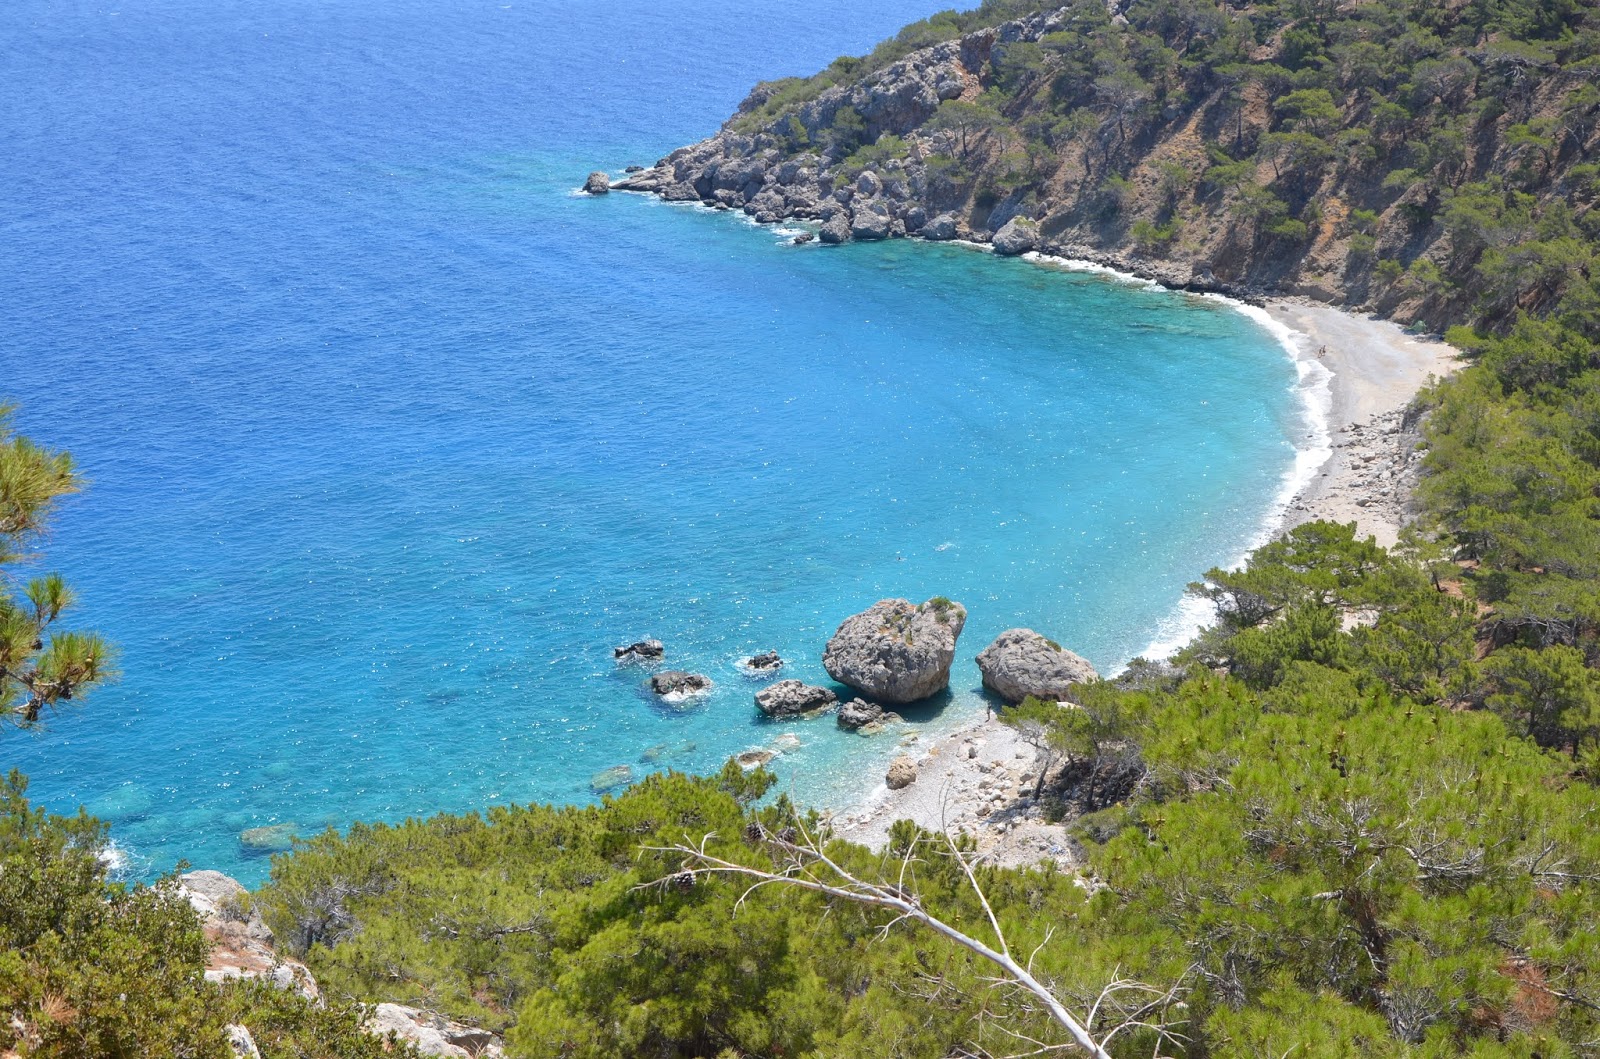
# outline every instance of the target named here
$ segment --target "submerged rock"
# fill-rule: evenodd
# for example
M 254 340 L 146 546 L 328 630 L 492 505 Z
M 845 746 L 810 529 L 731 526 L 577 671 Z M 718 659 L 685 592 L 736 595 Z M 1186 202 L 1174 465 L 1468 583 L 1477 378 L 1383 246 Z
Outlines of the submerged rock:
M 956 644 L 966 619 L 966 608 L 940 596 L 919 606 L 902 599 L 882 600 L 866 611 L 846 619 L 829 642 L 822 661 L 830 676 L 874 700 L 895 704 L 909 703 L 931 696 L 947 687 Z
M 583 191 L 591 195 L 603 195 L 609 192 L 611 187 L 609 175 L 601 171 L 596 171 L 589 174 L 583 186 Z
M 658 660 L 664 658 L 664 646 L 660 640 L 649 639 L 613 648 L 614 658 L 620 662 L 645 661 Z
M 281 823 L 245 829 L 239 833 L 239 843 L 246 849 L 260 851 L 281 852 L 290 850 L 298 833 L 298 825 L 292 822 Z
M 838 727 L 847 730 L 856 730 L 880 720 L 885 716 L 882 707 L 875 703 L 861 699 L 854 699 L 841 705 L 836 718 Z
M 1007 222 L 993 237 L 992 244 L 995 253 L 1004 256 L 1015 256 L 1034 249 L 1038 242 L 1039 235 L 1037 225 L 1032 221 L 1023 217 L 1016 217 Z
M 917 769 L 912 759 L 906 756 L 901 756 L 892 761 L 885 776 L 885 782 L 890 790 L 897 790 L 905 788 L 915 782 L 917 778 Z
M 650 685 L 655 694 L 663 697 L 674 696 L 688 696 L 706 692 L 713 686 L 713 682 L 707 676 L 676 670 L 668 670 L 653 675 L 650 679 Z
M 591 778 L 590 784 L 592 792 L 599 794 L 631 784 L 634 780 L 634 774 L 630 765 L 622 764 L 598 771 Z
M 825 688 L 805 684 L 799 680 L 789 679 L 779 681 L 755 694 L 755 701 L 762 713 L 771 718 L 788 718 L 823 709 L 834 704 L 837 700 L 835 693 Z
M 808 244 L 814 241 L 816 237 L 813 233 L 807 232 L 803 232 L 794 236 L 791 242 L 795 245 L 803 245 Z
M 1067 696 L 1072 685 L 1099 679 L 1099 675 L 1088 661 L 1030 629 L 1014 628 L 1002 633 L 976 657 L 985 686 L 1009 702 L 1017 703 L 1030 696 L 1042 699 L 1058 700 Z

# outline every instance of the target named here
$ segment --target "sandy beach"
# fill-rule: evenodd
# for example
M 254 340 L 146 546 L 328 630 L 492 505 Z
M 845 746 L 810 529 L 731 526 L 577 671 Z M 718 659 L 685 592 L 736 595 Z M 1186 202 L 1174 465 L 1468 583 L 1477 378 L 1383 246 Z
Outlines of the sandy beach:
M 1434 339 L 1408 334 L 1396 324 L 1308 301 L 1274 300 L 1265 309 L 1273 319 L 1298 332 L 1299 357 L 1316 359 L 1331 372 L 1329 421 L 1332 453 L 1313 479 L 1291 502 L 1284 521 L 1285 528 L 1317 519 L 1357 523 L 1359 533 L 1374 536 L 1382 545 L 1393 545 L 1407 517 L 1408 494 L 1416 473 L 1415 434 L 1403 428 L 1404 411 L 1415 395 L 1431 381 L 1449 375 L 1458 364 L 1453 347 Z
M 1415 480 L 1417 437 L 1403 423 L 1405 408 L 1422 388 L 1456 369 L 1455 351 L 1444 342 L 1408 334 L 1396 324 L 1309 301 L 1281 299 L 1266 304 L 1270 318 L 1293 330 L 1296 356 L 1318 362 L 1328 373 L 1328 429 L 1331 453 L 1285 510 L 1279 529 L 1318 519 L 1357 523 L 1358 531 L 1391 546 L 1406 520 L 1409 485 Z M 1074 864 L 1065 826 L 1047 823 L 1030 795 L 1039 769 L 1035 751 L 1013 730 L 992 719 L 978 719 L 943 737 L 920 736 L 903 749 L 917 764 L 917 781 L 895 792 L 881 785 L 865 804 L 833 818 L 836 834 L 881 849 L 895 820 L 909 819 L 932 830 L 965 831 L 976 838 L 980 852 L 999 864 L 1019 865 L 1050 861 L 1067 868 Z

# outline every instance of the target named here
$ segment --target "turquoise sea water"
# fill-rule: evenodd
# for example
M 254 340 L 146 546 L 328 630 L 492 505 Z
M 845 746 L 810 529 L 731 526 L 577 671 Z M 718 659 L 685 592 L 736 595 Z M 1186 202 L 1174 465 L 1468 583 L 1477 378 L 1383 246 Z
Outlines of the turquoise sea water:
M 588 169 L 645 162 L 711 131 L 756 79 L 812 70 L 936 9 L 933 3 L 764 0 L 731 20 L 723 6 L 394 0 L 12 0 L 0 9 L 10 68 L 0 85 L 0 373 L 28 434 L 75 453 L 93 488 L 64 505 L 46 553 L 83 596 L 76 618 L 121 644 L 123 678 L 36 733 L 0 732 L 0 764 L 27 772 L 42 803 L 103 814 L 138 875 L 187 860 L 258 881 L 268 862 L 238 845 L 240 829 L 291 820 L 304 829 L 516 801 L 587 801 L 591 774 L 610 765 L 712 769 L 729 754 L 793 730 L 804 744 L 775 767 L 804 799 L 842 805 L 873 788 L 895 743 L 839 734 L 828 720 L 779 727 L 759 721 L 738 658 L 768 648 L 793 660 L 785 674 L 820 681 L 822 645 L 840 619 L 882 597 L 950 595 L 971 610 L 950 695 L 915 714 L 923 724 L 948 725 L 981 708 L 972 656 L 1002 628 L 1033 625 L 1109 669 L 1145 648 L 1172 619 L 1186 581 L 1242 550 L 1260 530 L 1302 432 L 1294 369 L 1270 334 L 1225 305 L 951 247 L 903 243 L 801 248 L 738 217 L 617 194 L 596 201 L 571 193 Z M 609 649 L 647 634 L 666 640 L 672 665 L 711 674 L 716 692 L 686 712 L 659 707 Z

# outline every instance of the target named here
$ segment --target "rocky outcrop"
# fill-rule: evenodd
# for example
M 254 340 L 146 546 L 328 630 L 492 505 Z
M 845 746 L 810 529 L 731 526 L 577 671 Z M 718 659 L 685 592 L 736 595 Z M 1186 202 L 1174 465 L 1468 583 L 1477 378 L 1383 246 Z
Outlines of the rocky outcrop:
M 854 731 L 874 722 L 880 721 L 884 715 L 884 710 L 880 705 L 863 699 L 853 699 L 841 705 L 836 717 L 838 728 Z
M 796 679 L 786 679 L 775 683 L 755 694 L 755 702 L 762 713 L 771 718 L 780 719 L 796 717 L 832 706 L 838 699 L 833 691 L 818 686 L 808 685 Z
M 1010 219 L 993 237 L 992 244 L 995 253 L 1002 256 L 1016 256 L 1035 249 L 1039 241 L 1039 228 L 1033 221 L 1020 217 Z
M 985 686 L 1009 702 L 1017 703 L 1030 696 L 1050 700 L 1059 700 L 1068 696 L 1073 685 L 1099 679 L 1098 673 L 1085 659 L 1030 629 L 1014 628 L 1002 633 L 976 657 Z
M 212 947 L 204 973 L 205 980 L 218 983 L 241 978 L 258 978 L 269 982 L 281 989 L 294 989 L 313 1001 L 321 997 L 315 978 L 303 964 L 279 956 L 274 948 L 274 934 L 250 903 L 250 895 L 243 885 L 220 872 L 203 870 L 179 875 L 177 891 L 198 913 L 202 927 Z
M 367 1032 L 376 1036 L 393 1039 L 410 1045 L 423 1055 L 459 1059 L 491 1059 L 504 1055 L 500 1039 L 489 1031 L 455 1022 L 412 1008 L 390 1003 L 379 1003 L 373 1010 L 364 1026 Z
M 667 670 L 651 676 L 649 683 L 653 692 L 662 698 L 676 697 L 681 698 L 705 693 L 713 687 L 713 682 L 706 676 L 678 670 Z
M 744 668 L 754 672 L 773 672 L 784 666 L 784 661 L 776 651 L 769 651 L 752 656 L 744 661 Z
M 237 1059 L 261 1059 L 261 1054 L 248 1028 L 241 1024 L 228 1024 L 224 1029 L 233 1056 Z
M 906 756 L 902 756 L 892 760 L 885 777 L 886 784 L 890 790 L 897 790 L 905 788 L 915 782 L 917 778 L 917 769 L 912 759 Z
M 604 195 L 610 191 L 611 183 L 608 174 L 602 171 L 595 171 L 588 175 L 582 190 L 591 195 Z
M 614 658 L 620 662 L 655 661 L 664 658 L 664 646 L 660 640 L 649 639 L 613 648 Z
M 904 599 L 883 600 L 864 612 L 845 619 L 827 645 L 823 659 L 825 670 L 836 680 L 877 701 L 900 705 L 926 698 L 946 688 L 957 642 L 967 617 L 963 606 L 939 597 L 917 606 Z

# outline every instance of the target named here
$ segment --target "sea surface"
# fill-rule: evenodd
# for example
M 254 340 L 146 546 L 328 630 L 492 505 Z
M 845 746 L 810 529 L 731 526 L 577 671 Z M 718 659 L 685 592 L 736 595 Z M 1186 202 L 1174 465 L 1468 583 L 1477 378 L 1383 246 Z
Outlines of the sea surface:
M 62 505 L 37 569 L 60 569 L 82 594 L 71 620 L 119 643 L 121 678 L 32 732 L 0 731 L 0 765 L 29 773 L 35 799 L 60 812 L 83 805 L 108 820 L 131 874 L 145 878 L 183 859 L 259 882 L 270 862 L 238 841 L 242 829 L 291 822 L 301 831 L 511 802 L 592 800 L 591 776 L 611 766 L 702 770 L 791 731 L 803 744 L 774 762 L 786 788 L 814 804 L 844 806 L 872 792 L 901 735 L 844 735 L 828 719 L 777 726 L 760 720 L 740 658 L 772 648 L 790 660 L 783 675 L 822 681 L 821 648 L 841 619 L 883 597 L 952 596 L 971 611 L 948 696 L 910 713 L 923 730 L 956 724 L 984 709 L 972 656 L 1003 628 L 1034 626 L 1109 670 L 1181 629 L 1183 585 L 1258 539 L 1308 429 L 1294 367 L 1272 333 L 1224 304 L 945 245 L 799 246 L 738 216 L 618 194 L 595 200 L 573 193 L 589 170 L 647 162 L 713 131 L 757 79 L 809 72 L 937 9 L 943 0 L 754 0 L 737 11 L 712 2 L 411 0 L 8 0 L 0 8 L 7 66 L 0 88 L 0 392 L 21 404 L 17 424 L 38 441 L 72 450 L 92 486 Z M 647 635 L 666 641 L 670 665 L 711 675 L 715 693 L 681 710 L 654 701 L 610 648 Z

